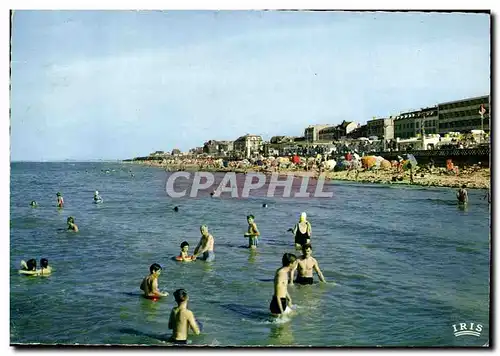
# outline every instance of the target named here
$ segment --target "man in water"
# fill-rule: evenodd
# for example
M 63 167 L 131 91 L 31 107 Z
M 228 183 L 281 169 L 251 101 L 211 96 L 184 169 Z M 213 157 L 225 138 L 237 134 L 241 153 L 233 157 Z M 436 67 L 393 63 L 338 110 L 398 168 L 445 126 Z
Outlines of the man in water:
M 60 192 L 57 192 L 56 197 L 57 195 L 57 205 L 60 209 L 61 208 L 64 206 L 64 200 Z
M 305 212 L 302 212 L 299 221 L 292 230 L 295 237 L 295 249 L 300 250 L 304 244 L 310 243 L 311 235 L 312 232 L 311 225 L 307 220 L 307 216 Z
M 248 215 L 247 218 L 248 225 L 248 229 L 247 233 L 244 234 L 244 236 L 249 238 L 249 246 L 247 247 L 254 249 L 257 247 L 258 243 L 258 238 L 260 235 L 260 233 L 254 220 L 255 219 L 253 215 Z
M 68 230 L 71 230 L 75 232 L 79 232 L 78 227 L 75 223 L 74 220 L 75 219 L 71 216 L 67 218 Z
M 180 211 L 179 210 L 178 206 L 176 206 L 172 209 L 176 212 Z
M 178 344 L 187 344 L 188 331 L 189 327 L 196 335 L 200 335 L 200 328 L 194 316 L 193 312 L 186 308 L 187 306 L 189 298 L 186 291 L 183 289 L 177 289 L 174 293 L 174 298 L 178 305 L 179 306 L 173 308 L 169 317 L 168 328 L 173 330 L 173 333 L 169 341 Z
M 313 270 L 317 272 L 320 282 L 326 282 L 324 277 L 320 269 L 316 259 L 312 257 L 312 244 L 303 244 L 302 249 L 303 255 L 299 258 L 297 264 L 298 274 L 295 283 L 303 285 L 313 284 Z M 290 279 L 290 284 L 293 285 L 293 280 L 295 269 L 292 269 Z
M 199 255 L 203 254 L 202 259 L 208 262 L 215 260 L 214 247 L 214 239 L 212 235 L 208 233 L 208 228 L 205 224 L 200 227 L 201 235 L 202 235 L 198 244 L 194 251 L 193 260 L 199 257 Z
M 274 294 L 272 300 L 270 304 L 270 310 L 273 315 L 278 317 L 291 312 L 292 304 L 292 300 L 288 292 L 287 285 L 288 287 L 288 278 L 290 274 L 291 270 L 295 269 L 297 264 L 297 259 L 295 255 L 289 253 L 285 253 L 282 258 L 282 267 L 277 270 L 275 274 L 274 283 Z
M 102 200 L 102 198 L 100 196 L 98 191 L 96 190 L 94 194 L 94 198 L 93 198 L 95 202 L 103 201 Z
M 144 292 L 144 297 L 151 299 L 157 298 L 159 297 L 168 296 L 168 292 L 161 292 L 158 287 L 158 278 L 161 272 L 162 268 L 159 264 L 155 263 L 150 266 L 150 274 L 144 278 L 139 288 Z
M 44 258 L 43 257 L 40 261 L 40 264 L 41 268 L 38 272 L 42 275 L 47 275 L 51 274 L 52 270 L 51 266 L 49 266 L 48 261 L 48 259 Z
M 189 256 L 189 244 L 187 241 L 183 241 L 180 246 L 181 249 L 179 257 L 180 257 L 182 261 L 190 261 L 192 260 L 192 256 Z
M 465 190 L 466 186 L 465 184 L 458 190 L 457 194 L 457 198 L 460 204 L 467 204 L 468 202 L 468 194 L 466 188 Z

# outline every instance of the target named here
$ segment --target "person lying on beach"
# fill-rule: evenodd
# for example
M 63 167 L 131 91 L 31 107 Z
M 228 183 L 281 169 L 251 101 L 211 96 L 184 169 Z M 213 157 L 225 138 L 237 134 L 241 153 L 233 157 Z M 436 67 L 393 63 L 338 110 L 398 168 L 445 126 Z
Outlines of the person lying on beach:
M 468 203 L 468 194 L 466 189 L 466 185 L 462 185 L 462 187 L 458 190 L 457 195 L 458 202 L 464 204 Z
M 312 232 L 311 225 L 307 220 L 307 214 L 304 212 L 302 212 L 299 221 L 292 230 L 295 237 L 295 249 L 300 250 L 304 244 L 310 243 L 311 236 Z
M 208 262 L 215 260 L 214 247 L 214 237 L 208 232 L 208 228 L 205 224 L 200 227 L 201 235 L 202 235 L 193 255 L 193 260 L 198 258 L 199 255 L 202 255 L 202 259 Z
M 180 246 L 181 249 L 180 254 L 180 255 L 176 257 L 176 260 L 179 261 L 185 261 L 185 262 L 194 260 L 192 255 L 189 255 L 189 245 L 187 241 L 183 241 Z
M 150 274 L 144 278 L 139 288 L 144 292 L 144 297 L 150 299 L 154 299 L 170 295 L 166 292 L 160 292 L 158 285 L 158 278 L 160 275 L 162 268 L 159 264 L 155 263 L 150 266 Z
M 75 223 L 74 220 L 75 219 L 71 216 L 67 218 L 68 230 L 74 231 L 75 232 L 79 232 L 78 227 Z
M 247 247 L 254 249 L 257 247 L 258 243 L 258 238 L 260 235 L 260 233 L 254 220 L 255 219 L 253 215 L 248 215 L 247 218 L 248 225 L 248 229 L 247 233 L 244 234 L 244 236 L 249 238 L 249 246 Z
M 187 344 L 188 332 L 189 327 L 196 335 L 200 335 L 200 327 L 198 324 L 192 311 L 187 308 L 189 297 L 185 289 L 177 289 L 173 294 L 174 298 L 178 306 L 173 308 L 169 317 L 168 328 L 173 330 L 173 333 L 169 341 L 178 344 Z
M 297 264 L 297 259 L 295 255 L 289 253 L 285 253 L 282 258 L 282 267 L 277 270 L 275 274 L 274 281 L 274 294 L 271 301 L 270 306 L 271 315 L 279 317 L 292 311 L 292 300 L 289 293 L 287 288 L 289 280 L 288 280 L 291 270 L 295 269 Z
M 297 278 L 294 282 L 302 285 L 313 284 L 313 270 L 317 272 L 320 282 L 326 282 L 324 277 L 320 269 L 316 259 L 312 257 L 312 244 L 305 244 L 301 246 L 303 255 L 297 260 L 297 264 L 295 269 L 292 269 L 290 277 L 290 284 L 293 285 L 293 279 L 295 270 L 298 270 Z

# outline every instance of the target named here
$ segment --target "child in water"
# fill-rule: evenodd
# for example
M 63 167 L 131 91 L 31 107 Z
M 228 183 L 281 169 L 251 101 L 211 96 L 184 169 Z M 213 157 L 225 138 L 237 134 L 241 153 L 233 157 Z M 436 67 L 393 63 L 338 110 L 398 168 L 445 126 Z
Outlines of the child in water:
M 75 232 L 79 232 L 78 227 L 74 222 L 74 219 L 71 215 L 69 218 L 68 216 L 67 222 L 68 226 L 68 230 L 71 230 Z
M 181 249 L 180 254 L 177 259 L 177 260 L 184 261 L 192 261 L 192 256 L 190 256 L 188 252 L 189 248 L 189 246 L 188 242 L 184 241 L 183 241 L 180 246 Z
M 188 331 L 189 327 L 196 335 L 200 335 L 200 327 L 194 316 L 193 312 L 186 308 L 187 306 L 189 298 L 186 291 L 183 289 L 179 289 L 174 292 L 174 298 L 178 305 L 179 306 L 173 308 L 169 317 L 168 328 L 173 330 L 173 333 L 169 341 L 178 344 L 187 344 Z
M 60 209 L 61 208 L 64 206 L 64 200 L 60 192 L 57 192 L 56 197 L 57 195 L 57 205 Z
M 247 218 L 248 225 L 248 229 L 247 233 L 244 234 L 244 236 L 249 238 L 249 248 L 254 249 L 257 247 L 258 243 L 258 236 L 260 236 L 260 233 L 254 220 L 255 219 L 253 215 L 248 215 Z
M 43 257 L 40 261 L 40 264 L 41 268 L 38 272 L 42 275 L 47 275 L 51 274 L 52 270 L 51 266 L 49 266 L 48 261 L 48 259 L 44 258 Z
M 94 202 L 101 202 L 102 200 L 102 198 L 100 196 L 98 191 L 96 190 L 94 194 Z
M 155 263 L 150 266 L 150 274 L 144 278 L 139 288 L 144 292 L 144 297 L 150 299 L 156 299 L 164 296 L 168 296 L 168 292 L 160 292 L 158 285 L 158 278 L 160 275 L 162 268 L 159 264 Z
M 31 201 L 30 206 L 33 207 L 37 207 L 38 205 L 36 201 Z

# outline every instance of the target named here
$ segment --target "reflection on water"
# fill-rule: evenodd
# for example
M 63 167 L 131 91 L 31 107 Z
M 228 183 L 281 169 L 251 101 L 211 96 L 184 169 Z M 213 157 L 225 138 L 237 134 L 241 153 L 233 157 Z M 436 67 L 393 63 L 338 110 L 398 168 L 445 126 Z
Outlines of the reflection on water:
M 270 327 L 270 331 L 268 339 L 268 345 L 294 345 L 295 341 L 293 334 L 292 327 L 293 319 L 285 323 L 272 323 Z

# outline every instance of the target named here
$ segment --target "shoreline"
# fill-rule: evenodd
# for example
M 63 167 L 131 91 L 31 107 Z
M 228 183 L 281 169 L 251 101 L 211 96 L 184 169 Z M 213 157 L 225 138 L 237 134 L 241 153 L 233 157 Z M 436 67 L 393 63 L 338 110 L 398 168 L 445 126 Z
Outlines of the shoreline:
M 431 171 L 425 170 L 417 170 L 413 175 L 413 184 L 410 180 L 410 175 L 409 171 L 398 172 L 397 169 L 392 168 L 388 170 L 381 170 L 340 171 L 336 172 L 330 171 L 324 172 L 326 180 L 376 184 L 401 185 L 408 185 L 428 187 L 439 187 L 458 188 L 465 184 L 468 189 L 490 189 L 491 177 L 489 168 L 480 168 L 473 170 L 464 170 L 457 175 L 447 173 L 445 168 L 435 168 Z M 291 174 L 302 177 L 318 177 L 318 170 L 313 170 L 309 171 L 284 169 L 276 170 L 266 170 L 259 167 L 249 167 L 248 169 L 238 168 L 216 168 L 207 166 L 192 164 L 165 164 L 154 161 L 129 161 L 124 163 L 136 164 L 165 169 L 168 172 L 173 172 L 181 170 L 191 172 L 197 171 L 226 173 L 231 172 L 244 174 L 247 173 L 263 173 L 267 175 L 274 173 L 279 173 L 284 175 Z M 400 180 L 392 181 L 393 177 L 399 177 Z

